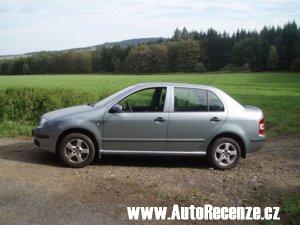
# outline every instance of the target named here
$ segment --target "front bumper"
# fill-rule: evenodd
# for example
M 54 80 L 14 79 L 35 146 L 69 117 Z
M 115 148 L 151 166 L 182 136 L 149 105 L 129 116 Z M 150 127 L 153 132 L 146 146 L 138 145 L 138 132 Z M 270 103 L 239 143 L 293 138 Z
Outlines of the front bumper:
M 47 151 L 54 153 L 55 153 L 55 149 L 56 143 L 53 139 L 49 134 L 44 133 L 41 127 L 36 127 L 36 128 L 32 130 L 32 134 L 34 143 L 38 148 L 42 150 Z

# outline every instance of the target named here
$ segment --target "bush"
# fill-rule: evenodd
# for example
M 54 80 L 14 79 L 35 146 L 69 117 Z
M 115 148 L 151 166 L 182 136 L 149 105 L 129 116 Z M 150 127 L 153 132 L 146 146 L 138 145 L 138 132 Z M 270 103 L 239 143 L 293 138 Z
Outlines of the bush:
M 201 62 L 197 62 L 199 63 L 196 63 L 194 68 L 194 72 L 198 72 L 202 73 L 206 71 L 206 69 L 203 63 Z
M 90 102 L 95 102 L 101 100 L 97 96 L 90 93 L 76 92 L 72 90 L 62 89 L 53 89 L 49 90 L 47 89 L 25 88 L 14 89 L 14 88 L 4 90 L 0 90 L 0 119 L 4 120 L 13 121 L 20 121 L 37 122 L 38 120 L 44 113 L 58 109 L 71 106 L 76 105 L 84 104 Z
M 300 70 L 300 56 L 298 57 L 294 60 L 293 61 L 291 64 L 290 69 L 292 71 L 299 72 Z
M 233 72 L 242 72 L 243 70 L 243 68 L 236 66 L 233 64 L 229 64 L 220 69 L 220 71 Z

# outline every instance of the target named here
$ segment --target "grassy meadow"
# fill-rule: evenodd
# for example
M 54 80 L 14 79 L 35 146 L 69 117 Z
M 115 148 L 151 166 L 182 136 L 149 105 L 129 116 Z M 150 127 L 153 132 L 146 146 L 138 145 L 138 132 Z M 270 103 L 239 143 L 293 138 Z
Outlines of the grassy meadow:
M 258 106 L 264 111 L 267 122 L 267 134 L 273 136 L 300 133 L 300 73 L 248 73 L 218 74 L 211 73 L 207 74 L 167 74 L 145 75 L 99 75 L 95 74 L 91 75 L 29 75 L 7 76 L 0 76 L 0 91 L 25 88 L 44 90 L 56 90 L 65 89 L 64 93 L 67 94 L 69 89 L 72 96 L 75 93 L 80 96 L 80 102 L 85 103 L 92 98 L 85 99 L 85 95 L 91 94 L 94 101 L 99 100 L 125 87 L 136 83 L 145 82 L 158 82 L 162 81 L 169 82 L 179 82 L 199 84 L 207 84 L 213 79 L 211 85 L 220 88 L 232 96 L 242 104 Z M 29 136 L 31 129 L 36 121 L 23 119 L 18 121 L 7 118 L 3 112 L 0 124 L 0 136 Z M 3 107 L 0 100 L 0 107 Z M 13 97 L 18 99 L 18 96 Z

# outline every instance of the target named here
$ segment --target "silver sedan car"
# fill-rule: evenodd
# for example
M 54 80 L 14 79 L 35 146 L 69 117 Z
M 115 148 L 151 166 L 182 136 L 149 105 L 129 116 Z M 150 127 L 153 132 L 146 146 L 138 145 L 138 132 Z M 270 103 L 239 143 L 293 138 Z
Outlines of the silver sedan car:
M 64 163 L 71 167 L 83 167 L 91 163 L 94 158 L 107 154 L 155 155 L 200 156 L 206 156 L 213 167 L 221 169 L 229 169 L 235 166 L 241 157 L 245 158 L 247 153 L 261 149 L 265 141 L 265 122 L 262 111 L 258 108 L 250 106 L 243 106 L 221 90 L 210 86 L 170 83 L 144 83 L 131 86 L 120 91 L 95 104 L 90 104 L 62 109 L 47 113 L 42 116 L 38 125 L 33 132 L 35 144 L 41 149 L 57 154 Z

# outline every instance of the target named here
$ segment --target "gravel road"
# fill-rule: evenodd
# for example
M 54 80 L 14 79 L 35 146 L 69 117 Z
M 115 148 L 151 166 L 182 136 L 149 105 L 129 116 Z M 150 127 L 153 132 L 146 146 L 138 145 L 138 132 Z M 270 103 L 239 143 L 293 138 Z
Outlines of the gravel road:
M 98 224 L 133 224 L 127 218 L 126 206 L 170 206 L 175 203 L 186 206 L 192 205 L 201 206 L 207 203 L 218 206 L 280 206 L 283 194 L 300 190 L 300 175 L 299 170 L 300 160 L 300 142 L 299 136 L 288 136 L 268 141 L 262 151 L 250 154 L 235 168 L 229 171 L 221 171 L 210 168 L 206 162 L 205 158 L 161 157 L 116 157 L 106 156 L 86 168 L 78 169 L 65 168 L 54 155 L 36 149 L 31 142 L 13 139 L 0 139 L 0 224 L 26 224 L 30 225 L 37 224 Z M 146 224 L 156 224 L 156 221 L 147 221 Z M 230 224 L 240 224 L 239 220 L 234 222 Z M 252 222 L 247 224 L 256 224 Z

